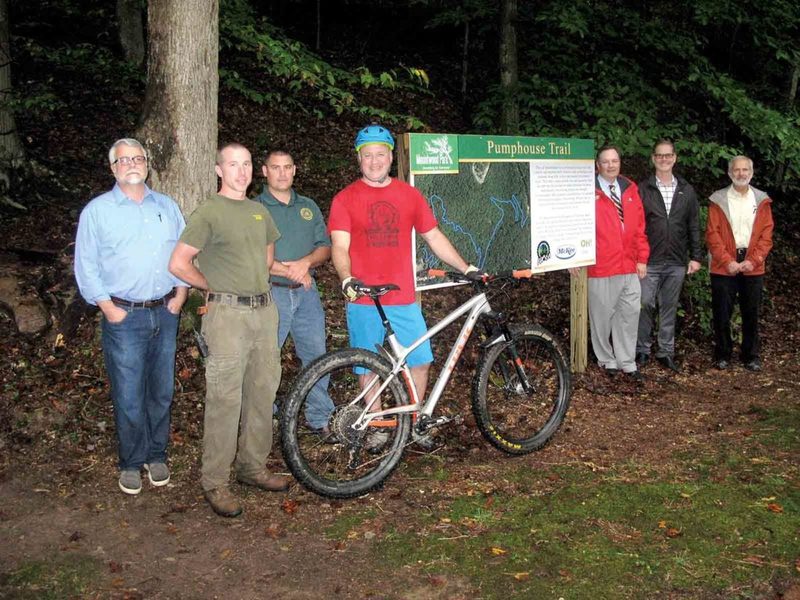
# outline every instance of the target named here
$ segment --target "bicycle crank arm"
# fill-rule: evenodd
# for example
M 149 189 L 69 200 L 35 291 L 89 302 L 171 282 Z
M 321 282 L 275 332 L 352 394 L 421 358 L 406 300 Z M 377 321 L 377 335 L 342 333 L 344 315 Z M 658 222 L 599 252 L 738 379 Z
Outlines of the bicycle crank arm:
M 456 415 L 452 416 L 442 416 L 434 418 L 423 416 L 419 418 L 414 428 L 418 434 L 424 434 L 434 428 L 454 422 L 457 424 L 463 423 L 463 417 L 460 415 Z

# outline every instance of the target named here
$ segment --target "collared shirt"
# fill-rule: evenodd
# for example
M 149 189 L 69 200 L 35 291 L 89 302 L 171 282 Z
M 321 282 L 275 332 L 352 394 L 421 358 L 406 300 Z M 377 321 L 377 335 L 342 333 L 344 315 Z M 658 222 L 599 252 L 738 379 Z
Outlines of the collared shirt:
M 294 189 L 290 189 L 290 198 L 288 203 L 283 203 L 273 196 L 265 185 L 261 194 L 254 199 L 261 203 L 270 213 L 281 235 L 280 239 L 275 242 L 275 261 L 290 261 L 297 260 L 309 254 L 319 247 L 327 247 L 331 245 L 331 240 L 327 232 L 324 218 L 316 203 L 312 200 L 296 193 Z M 271 275 L 270 279 L 279 283 L 291 284 L 295 283 L 284 277 Z M 314 273 L 312 269 L 310 273 L 313 278 Z
M 172 252 L 185 225 L 184 219 L 176 203 L 169 197 L 154 191 L 146 186 L 143 201 L 138 203 L 125 196 L 117 183 L 112 190 L 95 198 L 87 204 L 80 215 L 75 250 L 75 274 L 81 295 L 89 303 L 94 305 L 113 296 L 132 301 L 145 301 L 161 298 L 176 286 L 189 287 L 168 271 L 168 263 Z
M 737 248 L 748 248 L 750 240 L 757 207 L 753 190 L 748 185 L 748 190 L 743 194 L 738 193 L 733 186 L 730 186 L 727 193 L 728 204 L 730 215 L 730 223 Z
M 671 180 L 668 184 L 664 184 L 657 175 L 655 178 L 657 187 L 661 194 L 663 199 L 667 215 L 669 215 L 673 198 L 677 185 L 677 180 L 673 175 Z
M 619 183 L 617 177 L 611 182 L 607 181 L 604 177 L 598 175 L 596 179 L 605 195 L 610 199 L 611 198 L 610 187 L 611 183 L 615 186 L 615 190 L 617 197 L 621 198 L 622 194 Z

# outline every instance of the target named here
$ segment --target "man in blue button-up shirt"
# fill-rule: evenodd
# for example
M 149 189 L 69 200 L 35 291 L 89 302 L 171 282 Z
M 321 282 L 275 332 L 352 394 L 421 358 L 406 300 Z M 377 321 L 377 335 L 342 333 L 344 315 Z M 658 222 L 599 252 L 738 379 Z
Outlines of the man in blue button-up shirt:
M 82 211 L 79 222 L 75 250 L 75 274 L 81 296 L 102 311 L 102 345 L 111 387 L 119 447 L 120 489 L 129 495 L 141 492 L 141 468 L 146 469 L 151 485 L 162 486 L 170 482 L 166 460 L 173 386 L 178 317 L 188 291 L 187 285 L 172 275 L 167 267 L 171 253 L 185 225 L 182 214 L 173 200 L 148 188 L 145 183 L 148 172 L 146 151 L 137 140 L 126 138 L 115 141 L 109 151 L 109 164 L 117 182 L 112 190 L 92 199 Z

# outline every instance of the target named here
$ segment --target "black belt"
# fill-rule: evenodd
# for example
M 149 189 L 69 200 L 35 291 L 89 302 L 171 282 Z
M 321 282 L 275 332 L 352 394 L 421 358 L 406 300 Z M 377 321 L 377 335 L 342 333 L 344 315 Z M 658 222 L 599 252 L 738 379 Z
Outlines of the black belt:
M 220 293 L 210 292 L 207 297 L 207 301 L 221 303 L 231 305 L 248 306 L 252 308 L 267 306 L 272 303 L 272 298 L 270 293 L 251 296 L 239 296 L 227 293 Z
M 142 301 L 132 301 L 117 297 L 111 295 L 110 299 L 116 306 L 133 309 L 138 308 L 150 308 L 164 305 L 175 296 L 175 289 L 173 288 L 170 292 L 161 298 L 152 300 Z
M 737 248 L 736 253 L 738 263 L 739 262 L 741 262 L 745 260 L 747 252 L 747 248 Z
M 275 281 L 271 281 L 271 285 L 278 287 L 286 288 L 291 289 L 296 289 L 302 287 L 302 284 L 297 283 L 293 283 L 289 284 Z

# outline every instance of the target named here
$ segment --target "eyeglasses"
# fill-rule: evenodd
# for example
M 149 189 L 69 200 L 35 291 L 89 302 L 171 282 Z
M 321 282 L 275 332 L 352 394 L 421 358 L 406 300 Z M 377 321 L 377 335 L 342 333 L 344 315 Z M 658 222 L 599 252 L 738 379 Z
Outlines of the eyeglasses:
M 666 153 L 660 154 L 656 153 L 652 155 L 657 159 L 669 159 L 674 157 L 676 155 L 673 153 Z
M 147 158 L 142 155 L 136 155 L 138 156 L 128 157 L 126 156 L 120 157 L 111 164 L 119 164 L 125 166 L 129 166 L 133 164 L 141 165 L 147 162 Z

